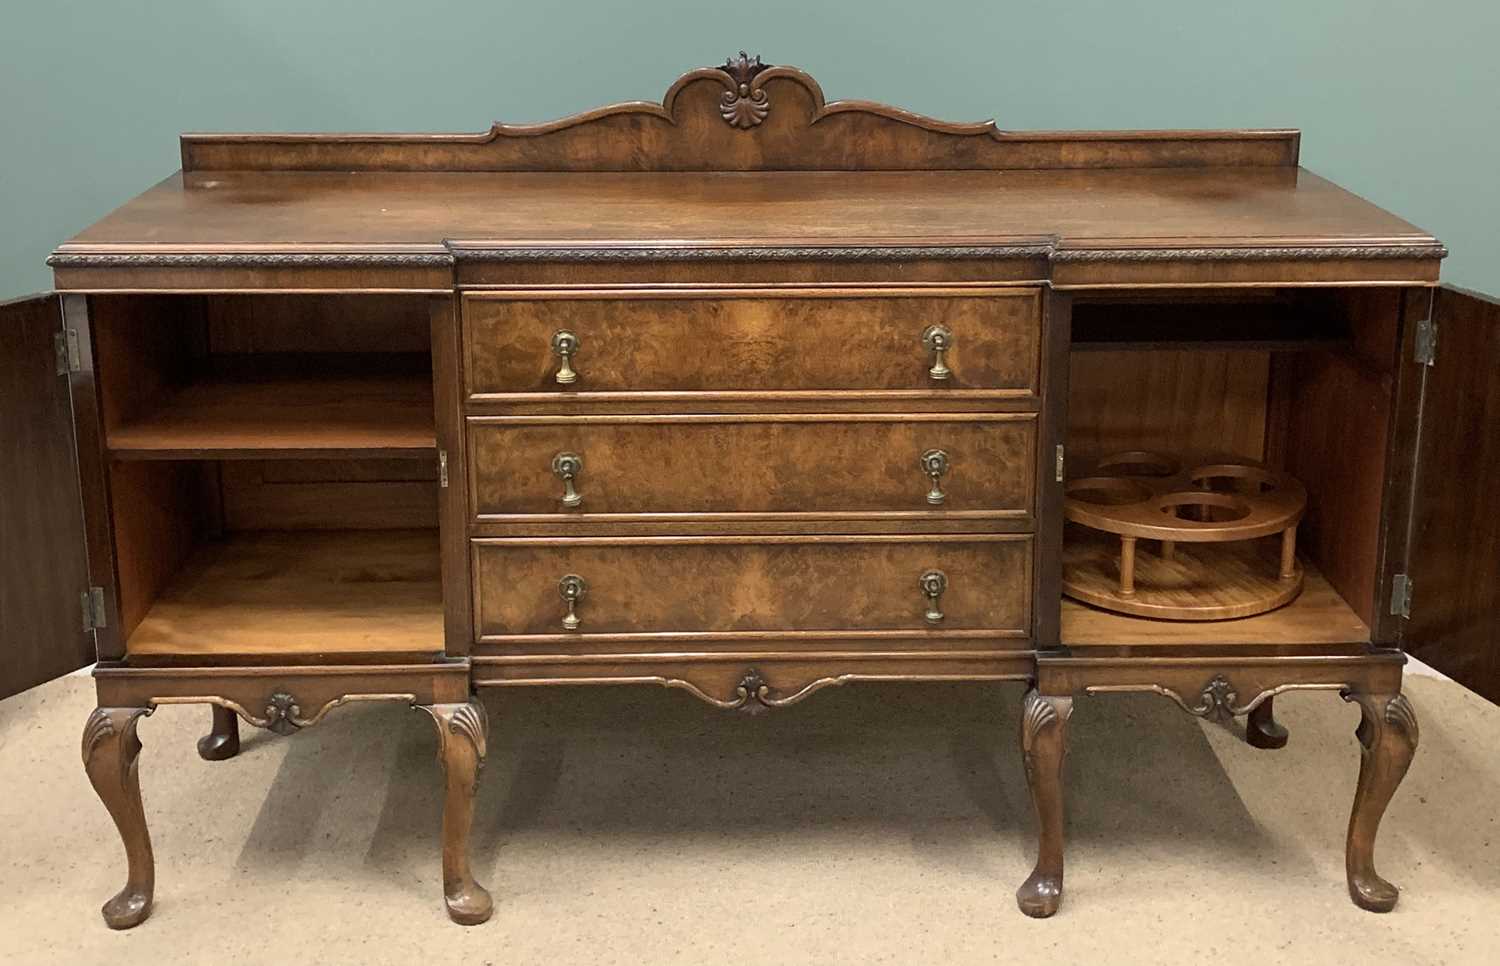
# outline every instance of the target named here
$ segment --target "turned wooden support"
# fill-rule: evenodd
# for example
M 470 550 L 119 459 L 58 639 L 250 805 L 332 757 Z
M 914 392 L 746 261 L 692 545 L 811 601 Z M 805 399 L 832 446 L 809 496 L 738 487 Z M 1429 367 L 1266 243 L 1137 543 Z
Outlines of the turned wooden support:
M 1160 542 L 1160 558 L 1165 561 L 1172 561 L 1175 557 L 1176 541 L 1164 540 Z
M 128 869 L 126 885 L 102 907 L 105 923 L 112 929 L 126 929 L 142 923 L 150 914 L 154 890 L 154 859 L 139 788 L 138 757 L 142 747 L 136 732 L 140 718 L 152 712 L 150 708 L 96 708 L 87 720 L 82 739 L 82 759 L 91 783 L 115 822 L 126 852 Z
M 451 918 L 460 924 L 476 925 L 489 919 L 493 906 L 489 893 L 472 875 L 469 859 L 469 840 L 478 775 L 486 753 L 488 723 L 484 706 L 475 699 L 463 704 L 441 704 L 422 707 L 431 717 L 437 729 L 439 742 L 438 756 L 444 772 L 446 789 L 442 828 L 442 856 L 445 903 Z
M 212 708 L 212 723 L 210 732 L 201 737 L 197 743 L 197 751 L 202 759 L 212 761 L 221 761 L 234 757 L 240 751 L 240 739 L 237 714 L 231 710 L 215 704 Z
M 1369 911 L 1386 912 L 1395 907 L 1399 896 L 1398 888 L 1379 876 L 1374 867 L 1374 847 L 1379 825 L 1388 804 L 1410 765 L 1419 741 L 1419 731 L 1414 711 L 1405 697 L 1399 694 L 1373 694 L 1345 693 L 1344 698 L 1360 705 L 1361 721 L 1356 732 L 1361 748 L 1361 766 L 1346 840 L 1346 872 L 1350 895 L 1355 904 Z
M 1294 579 L 1296 575 L 1296 547 L 1297 529 L 1295 525 L 1286 529 L 1282 533 L 1280 571 L 1279 576 L 1284 580 Z
M 1066 725 L 1072 709 L 1072 697 L 1043 696 L 1034 688 L 1025 695 L 1020 732 L 1023 759 L 1030 793 L 1038 821 L 1038 857 L 1033 872 L 1017 891 L 1017 903 L 1025 915 L 1041 918 L 1053 915 L 1060 905 L 1063 879 L 1063 805 L 1062 772 L 1066 748 Z
M 1121 536 L 1120 587 L 1119 592 L 1122 597 L 1130 597 L 1134 595 L 1135 563 L 1137 538 L 1128 536 Z

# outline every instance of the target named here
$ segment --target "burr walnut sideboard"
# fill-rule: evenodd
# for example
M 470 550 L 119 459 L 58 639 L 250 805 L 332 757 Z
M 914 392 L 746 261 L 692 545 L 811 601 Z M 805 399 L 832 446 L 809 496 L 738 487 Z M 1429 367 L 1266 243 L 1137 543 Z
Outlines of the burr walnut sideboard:
M 828 102 L 808 74 L 743 56 L 681 76 L 661 103 L 628 102 L 558 122 L 461 135 L 184 135 L 181 170 L 55 250 L 56 293 L 3 306 L 6 536 L 5 635 L 25 684 L 94 659 L 99 705 L 83 732 L 84 765 L 125 841 L 129 881 L 103 908 L 109 926 L 130 927 L 149 915 L 155 874 L 137 772 L 139 719 L 168 704 L 212 705 L 204 758 L 233 757 L 239 720 L 290 735 L 352 701 L 395 701 L 424 710 L 436 724 L 447 789 L 442 838 L 444 894 L 454 920 L 482 922 L 492 903 L 467 866 L 467 836 L 488 725 L 473 688 L 651 682 L 740 713 L 777 710 L 849 681 L 1017 682 L 1026 686 L 1020 743 L 1040 824 L 1040 859 L 1018 896 L 1027 914 L 1050 915 L 1061 900 L 1063 734 L 1077 694 L 1156 691 L 1198 717 L 1245 717 L 1251 745 L 1282 745 L 1272 698 L 1298 688 L 1335 691 L 1359 706 L 1362 763 L 1347 840 L 1348 888 L 1362 907 L 1390 909 L 1397 892 L 1373 870 L 1375 829 L 1417 746 L 1417 721 L 1401 690 L 1404 646 L 1495 696 L 1500 672 L 1487 641 L 1496 621 L 1494 501 L 1500 307 L 1437 285 L 1442 246 L 1427 234 L 1298 166 L 1297 131 L 1023 133 L 941 122 L 865 101 Z M 1160 460 L 1206 458 L 1196 482 L 1257 480 L 1255 466 L 1301 481 L 1307 506 L 1280 566 L 1302 591 L 1269 613 L 1206 622 L 1130 615 L 1063 600 L 1064 559 L 1089 547 L 1063 513 L 1082 467 Z M 1176 559 L 1147 536 L 1105 574 L 1122 585 Z M 1212 505 L 1178 527 L 1214 526 Z

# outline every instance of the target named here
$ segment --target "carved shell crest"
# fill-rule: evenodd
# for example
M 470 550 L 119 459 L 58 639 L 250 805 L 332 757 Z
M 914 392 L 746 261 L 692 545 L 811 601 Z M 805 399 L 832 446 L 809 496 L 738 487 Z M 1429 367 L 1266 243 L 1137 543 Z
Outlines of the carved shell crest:
M 720 98 L 720 113 L 729 124 L 746 131 L 762 123 L 770 111 L 767 93 L 755 83 L 756 76 L 771 66 L 762 63 L 759 56 L 751 58 L 742 50 L 737 58 L 728 58 L 720 70 L 728 76 L 731 86 Z

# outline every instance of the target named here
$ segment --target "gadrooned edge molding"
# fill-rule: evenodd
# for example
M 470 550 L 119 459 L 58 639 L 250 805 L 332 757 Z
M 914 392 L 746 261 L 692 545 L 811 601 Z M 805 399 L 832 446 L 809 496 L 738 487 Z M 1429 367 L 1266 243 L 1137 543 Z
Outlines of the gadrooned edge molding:
M 196 253 L 58 252 L 46 259 L 52 268 L 392 268 L 449 267 L 457 263 L 512 263 L 573 262 L 577 263 L 818 261 L 895 262 L 918 260 L 956 260 L 1042 258 L 1061 263 L 1098 262 L 1413 260 L 1443 259 L 1449 252 L 1443 245 L 1330 246 L 1195 248 L 1063 249 L 1053 245 L 1015 245 L 1007 246 L 783 246 L 649 247 L 530 247 L 454 248 L 445 253 L 293 253 L 237 252 Z

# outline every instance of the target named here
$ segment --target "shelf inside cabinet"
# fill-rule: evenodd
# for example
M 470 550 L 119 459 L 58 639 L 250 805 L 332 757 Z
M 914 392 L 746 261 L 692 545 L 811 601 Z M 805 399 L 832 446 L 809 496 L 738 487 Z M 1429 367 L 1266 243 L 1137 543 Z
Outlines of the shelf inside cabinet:
M 106 433 L 110 455 L 117 459 L 174 459 L 424 457 L 435 452 L 436 442 L 431 376 L 425 373 L 386 372 L 370 374 L 337 373 L 323 378 L 296 373 L 257 377 L 243 374 L 216 375 L 197 380 L 170 394 L 143 416 L 130 420 Z
M 1316 646 L 1370 641 L 1369 628 L 1309 561 L 1301 559 L 1304 575 L 1303 591 L 1293 602 L 1276 610 L 1246 618 L 1212 621 L 1178 621 L 1137 617 L 1105 611 L 1064 597 L 1061 614 L 1061 644 L 1079 650 L 1092 646 L 1214 645 L 1237 644 L 1249 645 Z
M 157 658 L 250 655 L 291 660 L 364 654 L 413 654 L 441 652 L 444 644 L 443 607 L 437 530 L 362 530 L 358 531 L 245 531 L 200 544 L 171 578 L 127 640 L 127 656 Z

